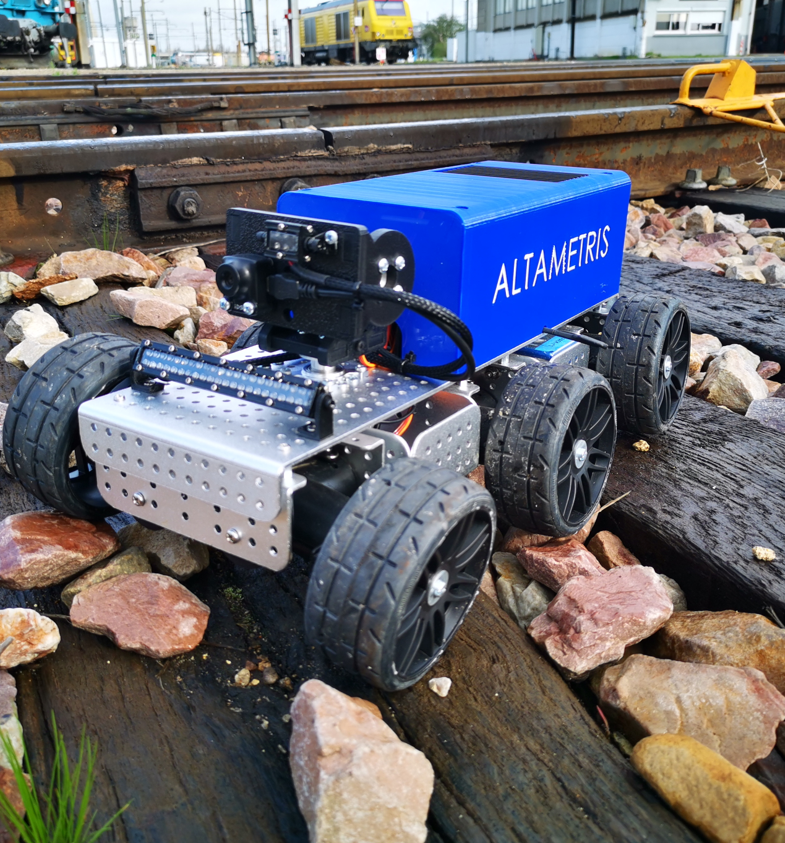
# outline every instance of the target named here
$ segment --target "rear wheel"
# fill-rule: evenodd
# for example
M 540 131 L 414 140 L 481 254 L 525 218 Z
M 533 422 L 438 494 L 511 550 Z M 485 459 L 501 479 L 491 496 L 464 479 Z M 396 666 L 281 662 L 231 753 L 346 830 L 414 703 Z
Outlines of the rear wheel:
M 490 557 L 495 526 L 495 510 L 490 496 L 483 488 L 455 472 L 415 459 L 398 459 L 378 471 L 359 488 L 340 513 L 319 552 L 309 584 L 305 610 L 305 626 L 308 639 L 319 646 L 335 664 L 363 676 L 370 683 L 392 692 L 416 683 L 435 664 L 462 623 L 475 598 Z
M 489 430 L 485 454 L 485 479 L 501 517 L 514 526 L 546 535 L 565 536 L 575 534 L 587 523 L 598 503 L 608 477 L 615 445 L 616 425 L 613 395 L 607 381 L 595 372 L 577 366 L 528 364 L 511 379 L 504 391 Z
M 91 333 L 79 335 L 56 346 L 37 360 L 20 381 L 9 404 L 3 430 L 3 446 L 5 458 L 10 471 L 30 493 L 46 504 L 73 517 L 95 521 L 113 512 L 98 492 L 94 465 L 82 448 L 78 428 L 78 409 L 82 403 L 114 389 L 130 376 L 132 356 L 138 345 L 114 335 Z
M 232 347 L 232 351 L 238 351 L 258 345 L 258 339 L 259 333 L 263 326 L 262 322 L 256 322 L 244 331 L 237 339 Z
M 631 298 L 621 297 L 616 301 L 606 319 L 602 337 L 609 347 L 598 352 L 597 371 L 608 379 L 614 392 L 621 428 L 639 434 L 653 436 L 663 433 L 673 421 L 683 398 L 688 371 L 691 335 L 689 317 L 683 304 L 677 298 L 650 294 Z

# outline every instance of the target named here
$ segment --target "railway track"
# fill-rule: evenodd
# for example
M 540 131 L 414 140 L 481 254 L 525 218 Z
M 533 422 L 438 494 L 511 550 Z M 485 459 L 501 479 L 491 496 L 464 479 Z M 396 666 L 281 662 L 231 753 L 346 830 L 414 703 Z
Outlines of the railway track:
M 5 219 L 0 247 L 19 255 L 93 246 L 94 233 L 109 228 L 123 244 L 147 246 L 220 237 L 227 209 L 236 205 L 271 210 L 284 190 L 490 159 L 622 169 L 632 176 L 634 197 L 666 195 L 677 187 L 688 167 L 701 167 L 711 175 L 719 164 L 730 164 L 739 178 L 752 180 L 759 174 L 754 162 L 764 151 L 770 167 L 785 168 L 785 154 L 776 134 L 705 116 L 685 106 L 659 105 L 552 112 L 540 114 L 360 126 L 146 136 L 0 144 L 0 205 Z M 182 188 L 189 188 L 195 201 L 181 209 Z
M 63 76 L 25 73 L 0 75 L 0 143 L 51 141 L 91 138 L 314 127 L 353 126 L 431 120 L 478 118 L 662 104 L 676 98 L 681 77 L 692 61 L 649 60 L 622 62 L 562 62 L 478 65 L 400 66 L 385 68 L 324 67 L 305 70 L 234 71 L 84 72 Z M 785 90 L 785 60 L 773 56 L 755 60 L 759 92 Z M 709 78 L 699 78 L 695 84 L 705 88 Z

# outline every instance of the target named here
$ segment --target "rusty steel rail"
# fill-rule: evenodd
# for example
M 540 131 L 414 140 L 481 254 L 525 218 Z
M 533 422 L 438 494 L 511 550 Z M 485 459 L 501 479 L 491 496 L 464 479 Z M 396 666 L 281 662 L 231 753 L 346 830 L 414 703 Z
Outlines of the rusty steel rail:
M 681 61 L 643 62 L 532 63 L 508 65 L 406 66 L 382 69 L 354 68 L 312 68 L 307 71 L 168 72 L 153 74 L 107 74 L 72 77 L 0 77 L 0 142 L 11 143 L 27 141 L 211 132 L 254 131 L 266 129 L 343 126 L 548 113 L 564 108 L 571 110 L 657 105 L 673 99 L 688 63 Z M 760 88 L 763 92 L 785 87 L 785 62 L 767 58 L 756 63 Z
M 119 231 L 123 245 L 153 245 L 214 237 L 224 223 L 227 208 L 238 206 L 273 209 L 280 194 L 297 180 L 313 186 L 493 158 L 503 160 L 622 169 L 632 176 L 634 196 L 662 195 L 676 188 L 688 166 L 702 166 L 706 172 L 721 164 L 733 165 L 759 157 L 759 143 L 772 167 L 785 168 L 785 153 L 768 132 L 729 124 L 678 104 L 518 116 L 345 127 L 118 138 L 0 145 L 0 205 L 4 213 L 0 248 L 13 251 L 82 248 L 106 222 Z M 176 203 L 177 188 L 189 187 L 198 193 L 201 203 L 198 217 L 186 217 Z

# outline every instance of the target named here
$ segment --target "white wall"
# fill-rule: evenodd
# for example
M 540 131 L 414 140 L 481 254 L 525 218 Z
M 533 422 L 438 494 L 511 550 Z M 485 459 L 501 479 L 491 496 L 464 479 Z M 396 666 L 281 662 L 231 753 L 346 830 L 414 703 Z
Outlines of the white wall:
M 593 20 L 576 22 L 575 55 L 579 58 L 589 58 L 597 56 L 620 56 L 625 48 L 627 54 L 634 54 L 636 34 L 636 15 L 629 15 L 597 21 Z M 507 61 L 532 59 L 534 52 L 537 26 L 522 29 L 487 32 L 469 31 L 469 61 Z M 568 59 L 570 52 L 570 26 L 567 21 L 543 25 L 542 52 L 550 59 Z M 465 32 L 460 32 L 457 37 L 458 47 L 457 51 L 458 61 L 463 61 L 465 54 Z
M 732 20 L 733 0 L 646 0 L 643 13 L 585 20 L 576 22 L 575 53 L 576 58 L 606 57 L 627 55 L 643 57 L 652 53 L 666 56 L 691 55 L 745 55 L 749 53 L 755 0 L 743 0 L 736 20 Z M 490 32 L 469 31 L 469 61 L 506 61 L 531 59 L 534 53 L 537 26 L 519 29 Z M 724 16 L 722 33 L 679 33 L 656 31 L 657 13 L 691 13 L 723 12 Z M 570 26 L 568 22 L 543 25 L 542 51 L 550 59 L 568 59 L 570 47 Z M 465 61 L 466 33 L 461 31 L 457 38 L 457 61 Z

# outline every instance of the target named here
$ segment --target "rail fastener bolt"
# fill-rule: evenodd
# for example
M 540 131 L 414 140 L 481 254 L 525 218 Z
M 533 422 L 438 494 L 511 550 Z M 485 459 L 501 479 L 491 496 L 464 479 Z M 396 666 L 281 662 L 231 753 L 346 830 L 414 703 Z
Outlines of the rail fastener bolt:
M 168 201 L 169 209 L 173 215 L 185 221 L 189 221 L 197 219 L 201 215 L 203 204 L 203 200 L 197 191 L 192 188 L 186 187 L 181 187 L 174 190 L 171 194 Z

